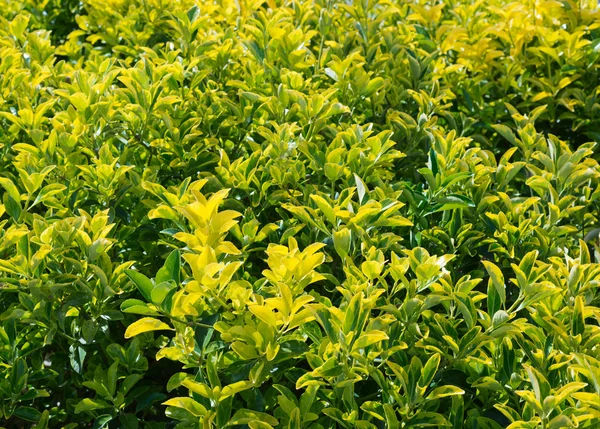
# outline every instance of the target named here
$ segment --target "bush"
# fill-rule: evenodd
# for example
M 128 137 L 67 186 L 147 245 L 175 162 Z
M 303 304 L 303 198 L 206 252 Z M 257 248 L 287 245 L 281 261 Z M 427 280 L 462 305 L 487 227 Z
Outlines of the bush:
M 455 428 L 600 428 L 600 186 L 600 169 L 594 143 L 600 139 L 600 14 L 596 0 L 364 1 L 190 0 L 4 0 L 0 17 L 0 412 L 6 428 L 286 428 L 293 429 L 449 427 Z

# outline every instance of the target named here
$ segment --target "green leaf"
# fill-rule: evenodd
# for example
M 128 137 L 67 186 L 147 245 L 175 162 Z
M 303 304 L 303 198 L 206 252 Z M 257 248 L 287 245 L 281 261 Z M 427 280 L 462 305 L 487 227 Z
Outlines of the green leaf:
M 432 390 L 431 392 L 427 397 L 428 400 L 433 400 L 449 396 L 460 395 L 464 395 L 465 391 L 457 387 L 449 385 L 438 387 Z
M 351 239 L 352 235 L 350 230 L 347 228 L 341 228 L 340 230 L 333 232 L 333 239 L 334 247 L 336 251 L 340 257 L 345 258 L 349 254 L 352 241 Z
M 576 427 L 574 423 L 567 416 L 563 415 L 560 415 L 555 417 L 550 421 L 548 425 L 548 429 L 557 429 L 572 428 Z
M 12 389 L 13 393 L 18 394 L 26 387 L 28 376 L 28 366 L 25 359 L 21 357 L 15 359 L 12 368 L 10 382 L 10 386 Z
M 400 427 L 400 423 L 396 415 L 396 413 L 392 405 L 388 404 L 383 404 L 383 405 L 385 416 L 387 427 L 389 429 L 399 429 Z
M 114 362 L 109 368 L 107 372 L 107 387 L 108 391 L 111 396 L 115 396 L 114 395 L 116 391 L 118 372 L 119 363 L 118 362 Z
M 151 298 L 153 303 L 157 305 L 161 305 L 167 296 L 178 287 L 170 281 L 168 282 L 164 282 L 156 285 L 151 293 Z
M 125 395 L 141 380 L 142 380 L 143 376 L 140 374 L 132 374 L 127 376 L 126 376 L 122 382 L 119 390 Z
M 10 195 L 6 194 L 3 199 L 5 211 L 17 222 L 18 222 L 21 216 L 22 210 L 21 205 L 19 201 L 15 201 Z
M 34 408 L 30 407 L 20 406 L 14 411 L 13 415 L 23 420 L 31 422 L 37 422 L 42 418 L 42 413 Z
M 244 425 L 248 424 L 252 422 L 264 422 L 272 426 L 278 425 L 278 420 L 268 414 L 250 410 L 246 409 L 239 409 L 227 424 L 226 426 Z
M 153 316 L 157 316 L 161 314 L 147 306 L 145 302 L 135 299 L 127 299 L 122 303 L 120 308 L 122 312 L 127 313 L 145 315 Z
M 426 214 L 431 214 L 446 211 L 457 209 L 462 209 L 475 207 L 474 202 L 467 197 L 462 195 L 452 194 L 441 198 L 438 200 L 436 205 Z
M 575 298 L 575 302 L 573 314 L 572 319 L 572 335 L 575 336 L 583 334 L 585 330 L 585 320 L 584 309 L 585 307 L 584 302 L 584 298 L 580 295 Z
M 438 369 L 441 358 L 440 354 L 436 353 L 429 358 L 427 362 L 423 368 L 420 378 L 419 385 L 422 387 L 428 387 L 431 383 Z
M 432 148 L 430 148 L 429 153 L 429 167 L 435 179 L 435 177 L 439 172 L 439 168 L 438 164 L 437 155 L 436 151 Z
M 493 124 L 492 126 L 494 129 L 496 131 L 512 144 L 516 146 L 517 146 L 517 141 L 516 137 L 510 128 L 504 125 L 500 124 Z
M 36 205 L 40 202 L 43 202 L 67 189 L 65 185 L 59 184 L 49 184 L 44 186 L 37 196 L 34 201 L 31 205 L 30 208 Z
M 182 385 L 184 381 L 188 378 L 188 374 L 184 372 L 179 372 L 177 373 L 172 375 L 167 384 L 167 392 L 169 392 L 177 388 Z
M 468 328 L 470 329 L 474 326 L 477 316 L 477 312 L 474 304 L 471 298 L 467 295 L 463 293 L 457 292 L 455 294 L 455 301 L 459 310 L 461 313 Z
M 151 294 L 153 289 L 154 289 L 154 285 L 151 280 L 144 275 L 136 271 L 132 270 L 125 270 L 125 274 L 133 281 L 142 295 L 148 302 L 152 302 Z
M 180 281 L 180 272 L 181 258 L 179 250 L 175 250 L 170 253 L 165 262 L 162 268 L 157 272 L 156 279 L 156 284 L 158 285 L 165 282 L 172 281 L 175 285 L 179 285 Z
M 419 411 L 412 417 L 407 421 L 407 427 L 447 427 L 451 426 L 449 422 L 444 418 L 444 416 L 438 413 L 429 412 L 425 412 Z
M 41 414 L 41 415 L 36 425 L 31 428 L 33 429 L 48 429 L 49 417 L 49 412 L 48 410 L 44 410 Z
M 102 429 L 106 428 L 107 423 L 108 423 L 114 418 L 109 414 L 105 414 L 96 418 L 92 427 L 92 429 Z
M 124 429 L 138 429 L 139 423 L 139 419 L 133 414 L 121 414 L 119 418 L 121 424 Z
M 111 405 L 104 401 L 95 399 L 85 398 L 78 403 L 75 408 L 75 413 L 78 414 L 82 412 L 88 412 L 101 409 L 111 408 Z

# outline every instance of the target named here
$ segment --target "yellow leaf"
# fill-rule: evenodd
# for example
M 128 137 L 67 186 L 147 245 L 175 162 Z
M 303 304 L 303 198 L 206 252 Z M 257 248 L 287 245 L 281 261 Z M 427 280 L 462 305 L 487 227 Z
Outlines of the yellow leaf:
M 314 200 L 318 207 L 332 225 L 335 225 L 336 220 L 334 211 L 330 204 L 322 197 L 313 193 L 310 197 Z
M 159 330 L 175 330 L 165 323 L 159 320 L 154 318 L 147 317 L 139 320 L 128 326 L 128 327 L 125 333 L 125 338 L 130 338 L 146 332 L 154 331 Z
M 82 111 L 86 109 L 88 106 L 88 101 L 86 96 L 81 92 L 78 92 L 68 97 L 70 102 L 73 104 L 78 111 Z
M 182 385 L 189 389 L 189 390 L 202 396 L 207 398 L 212 399 L 213 395 L 212 389 L 210 387 L 203 383 L 191 380 L 192 379 L 187 379 L 182 382 Z
M 221 394 L 219 398 L 220 401 L 236 394 L 240 392 L 251 388 L 254 386 L 252 382 L 244 380 L 245 381 L 239 381 L 226 386 L 222 389 Z
M 4 187 L 4 188 L 13 200 L 18 203 L 20 202 L 21 198 L 20 192 L 11 180 L 7 178 L 0 178 L 0 186 Z
M 552 96 L 552 94 L 548 92 L 544 91 L 543 91 L 539 93 L 532 98 L 532 102 L 536 102 L 541 100 Z
M 277 318 L 275 314 L 269 309 L 263 306 L 257 305 L 252 305 L 248 308 L 253 314 L 266 323 L 276 328 L 277 324 Z
M 169 359 L 173 361 L 182 361 L 186 358 L 183 354 L 178 348 L 174 347 L 167 347 L 160 349 L 157 353 L 155 357 L 157 361 L 165 358 Z
M 360 349 L 363 349 L 369 346 L 374 344 L 388 339 L 389 337 L 383 332 L 378 330 L 374 330 L 361 335 L 355 342 L 352 348 L 353 351 Z
M 280 39 L 284 37 L 286 33 L 286 30 L 282 28 L 276 27 L 271 27 L 269 30 L 269 32 L 270 36 L 274 39 Z
M 205 407 L 191 398 L 187 397 L 179 397 L 173 398 L 163 403 L 163 405 L 184 409 L 192 414 L 197 417 L 205 415 L 207 411 Z

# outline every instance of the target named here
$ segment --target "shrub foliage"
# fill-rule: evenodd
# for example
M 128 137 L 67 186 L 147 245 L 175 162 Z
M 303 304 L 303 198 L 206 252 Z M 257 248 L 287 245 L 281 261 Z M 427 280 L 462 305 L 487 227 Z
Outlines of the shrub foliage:
M 600 428 L 600 188 L 596 144 L 600 137 L 600 14 L 596 0 L 355 0 L 3 0 L 0 15 L 0 417 L 6 428 L 249 428 L 253 429 L 414 428 Z

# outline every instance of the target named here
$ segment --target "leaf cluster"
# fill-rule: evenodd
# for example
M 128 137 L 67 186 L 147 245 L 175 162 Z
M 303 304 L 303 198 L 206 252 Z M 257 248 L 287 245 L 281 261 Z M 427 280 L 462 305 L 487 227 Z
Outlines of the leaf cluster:
M 0 6 L 0 422 L 5 428 L 290 429 L 472 428 L 600 428 L 600 168 L 596 145 L 599 140 L 600 13 L 596 0 L 354 1 L 217 0 L 9 0 Z

